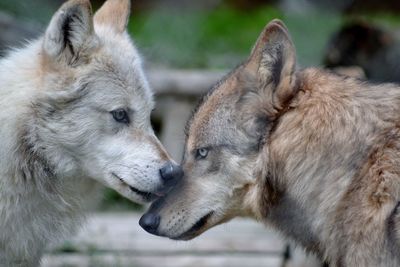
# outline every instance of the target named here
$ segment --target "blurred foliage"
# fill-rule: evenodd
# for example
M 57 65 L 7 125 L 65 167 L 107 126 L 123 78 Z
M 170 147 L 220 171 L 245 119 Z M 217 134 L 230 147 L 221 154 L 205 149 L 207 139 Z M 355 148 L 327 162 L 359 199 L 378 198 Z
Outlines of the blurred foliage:
M 53 253 L 79 253 L 79 249 L 74 246 L 71 242 L 67 241 L 66 241 L 59 247 L 53 250 Z
M 334 32 L 338 29 L 341 24 L 341 18 L 334 14 L 317 12 L 315 13 L 307 14 L 307 16 L 297 15 L 285 16 L 284 21 L 289 30 L 296 48 L 299 65 L 302 67 L 320 65 L 328 42 Z
M 143 210 L 142 206 L 131 201 L 125 198 L 115 191 L 111 189 L 105 187 L 102 200 L 99 206 L 99 210 L 104 211 L 112 210 L 113 211 L 122 211 L 133 210 L 137 211 L 139 210 Z
M 319 65 L 325 48 L 331 35 L 348 17 L 343 18 L 340 14 L 315 10 L 306 15 L 298 14 L 288 14 L 273 5 L 264 5 L 258 6 L 261 2 L 257 4 L 258 8 L 234 8 L 244 1 L 233 1 L 236 5 L 227 0 L 217 8 L 209 9 L 182 9 L 161 7 L 143 10 L 138 14 L 134 13 L 129 24 L 129 29 L 139 49 L 150 66 L 159 65 L 176 68 L 231 68 L 247 58 L 255 41 L 265 25 L 272 19 L 277 18 L 283 19 L 290 31 L 297 49 L 298 59 L 301 66 Z M 34 19 L 46 25 L 52 15 L 63 0 L 48 0 L 26 1 L 0 0 L 0 10 L 5 10 L 25 19 Z M 380 13 L 369 15 L 357 15 L 365 20 L 391 27 L 400 25 L 400 17 L 392 14 Z M 100 2 L 94 1 L 94 9 L 99 8 Z M 351 14 L 350 18 L 356 16 Z
M 16 16 L 24 20 L 33 20 L 43 24 L 47 24 L 51 16 L 60 5 L 64 1 L 56 0 L 51 1 L 45 0 L 26 1 L 16 0 L 0 0 L 0 11 L 3 10 Z
M 251 49 L 252 44 L 267 21 L 276 18 L 282 17 L 282 13 L 277 9 L 270 6 L 249 12 L 244 12 L 227 8 L 220 8 L 209 11 L 199 11 L 157 10 L 148 14 L 133 15 L 129 24 L 129 28 L 140 51 L 145 54 L 150 63 L 159 63 L 180 68 L 226 68 L 236 64 L 248 54 Z
M 166 10 L 160 9 L 144 14 L 134 14 L 130 21 L 129 28 L 140 51 L 146 56 L 147 62 L 151 65 L 164 65 L 168 67 L 183 68 L 231 68 L 243 61 L 247 58 L 258 36 L 267 23 L 274 18 L 281 18 L 288 27 L 296 47 L 300 66 L 320 65 L 324 51 L 331 36 L 347 18 L 335 13 L 326 13 L 320 10 L 311 12 L 305 15 L 299 14 L 286 14 L 276 7 L 270 6 L 264 6 L 260 8 L 245 11 L 223 6 L 216 9 L 196 11 L 188 10 Z M 364 18 L 368 21 L 375 22 L 379 25 L 390 26 L 400 25 L 400 17 L 393 15 L 382 13 L 371 15 L 357 15 L 357 17 Z M 350 18 L 356 17 L 353 14 Z
M 252 1 L 246 0 L 223 0 L 224 3 L 237 9 L 244 10 L 256 9 L 260 7 L 260 6 L 271 5 L 275 5 L 279 3 L 279 0 L 250 0 Z

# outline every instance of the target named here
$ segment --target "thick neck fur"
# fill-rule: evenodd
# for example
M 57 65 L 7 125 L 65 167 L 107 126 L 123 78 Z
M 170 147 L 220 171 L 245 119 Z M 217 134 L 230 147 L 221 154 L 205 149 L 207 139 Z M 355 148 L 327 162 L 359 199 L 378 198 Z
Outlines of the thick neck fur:
M 43 119 L 38 114 L 39 107 L 35 107 L 35 101 L 39 95 L 43 93 L 40 56 L 41 46 L 41 41 L 37 41 L 22 50 L 14 52 L 0 61 L 0 105 L 2 109 L 0 116 L 0 133 L 1 139 L 0 162 L 0 214 L 2 218 L 0 222 L 0 240 L 0 262 L 5 259 L 1 256 L 9 251 L 21 253 L 22 258 L 36 256 L 37 252 L 43 250 L 46 244 L 60 239 L 71 233 L 81 221 L 82 217 L 83 203 L 87 204 L 86 199 L 81 199 L 92 194 L 95 189 L 91 180 L 80 177 L 71 177 L 71 179 L 64 179 L 58 175 L 64 171 L 58 168 L 57 159 L 52 151 L 41 138 L 45 123 Z M 37 216 L 45 212 L 46 216 Z
M 30 179 L 32 175 L 31 171 L 25 170 L 28 166 L 37 169 L 40 164 L 35 163 L 43 160 L 33 160 L 37 158 L 36 153 L 32 153 L 33 147 L 31 138 L 27 137 L 31 135 L 32 129 L 26 124 L 32 113 L 31 105 L 40 90 L 40 70 L 39 62 L 40 42 L 36 42 L 31 44 L 26 48 L 19 51 L 12 51 L 9 56 L 0 61 L 0 89 L 2 112 L 0 116 L 0 122 L 2 126 L 0 130 L 2 138 L 6 142 L 6 146 L 2 147 L 1 156 L 3 162 L 15 162 L 16 166 L 4 168 L 2 170 L 8 169 L 9 171 L 0 175 L 5 176 L 13 176 L 14 182 L 18 182 L 14 179 Z M 21 162 L 21 152 L 30 158 L 26 162 Z M 18 134 L 14 131 L 18 128 Z M 10 157 L 14 157 L 11 161 Z
M 44 144 L 39 138 L 38 129 L 28 122 L 20 131 L 17 142 L 16 157 L 16 162 L 17 164 L 15 172 L 15 178 L 16 182 L 27 183 L 32 184 L 40 190 L 51 190 L 52 185 L 51 181 L 57 179 L 54 165 L 46 155 L 44 152 L 48 150 L 44 145 Z
M 278 200 L 268 206 L 268 201 L 259 205 L 260 214 L 266 213 L 266 222 L 273 225 L 289 237 L 301 244 L 306 248 L 324 257 L 328 257 L 326 249 L 322 244 L 330 244 L 331 234 L 328 228 L 335 216 L 340 201 L 343 197 L 352 181 L 368 158 L 375 144 L 382 141 L 382 137 L 397 128 L 400 112 L 400 91 L 398 87 L 391 85 L 372 86 L 356 80 L 338 76 L 313 69 L 308 69 L 300 73 L 301 80 L 300 91 L 287 112 L 280 118 L 277 126 L 270 139 L 268 147 L 268 161 L 265 165 L 271 175 L 267 176 L 268 182 L 280 196 Z M 264 195 L 268 193 L 261 190 Z
M 14 52 L 0 62 L 0 89 L 2 112 L 0 116 L 0 122 L 2 125 L 0 132 L 3 140 L 6 144 L 0 153 L 3 162 L 13 162 L 15 166 L 7 166 L 1 170 L 7 170 L 2 176 L 0 183 L 8 183 L 15 186 L 21 186 L 26 187 L 27 183 L 31 189 L 51 191 L 56 192 L 53 181 L 59 178 L 57 174 L 63 172 L 56 167 L 61 158 L 57 158 L 53 148 L 49 142 L 45 142 L 41 137 L 46 129 L 47 120 L 43 118 L 43 107 L 36 105 L 37 100 L 46 89 L 42 88 L 43 78 L 42 74 L 41 47 L 41 41 L 37 41 L 20 51 Z

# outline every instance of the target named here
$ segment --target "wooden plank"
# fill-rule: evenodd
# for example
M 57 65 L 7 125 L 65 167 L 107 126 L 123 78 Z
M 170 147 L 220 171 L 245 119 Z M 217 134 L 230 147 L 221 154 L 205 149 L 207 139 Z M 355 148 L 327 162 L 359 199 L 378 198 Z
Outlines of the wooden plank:
M 178 163 L 182 158 L 184 143 L 185 139 L 184 130 L 186 122 L 191 114 L 193 109 L 193 105 L 190 101 L 170 96 L 163 99 L 164 103 L 168 105 L 168 108 L 165 109 L 162 115 L 163 126 L 161 134 L 161 140 L 167 150 L 173 159 L 175 159 Z
M 191 241 L 173 241 L 166 238 L 156 237 L 145 232 L 138 224 L 140 214 L 130 213 L 100 213 L 90 217 L 87 224 L 77 236 L 68 241 L 68 246 L 74 251 L 82 253 L 91 253 L 95 251 L 108 252 L 119 252 L 123 251 L 127 252 L 144 253 L 155 255 L 175 254 L 214 253 L 261 253 L 267 255 L 282 255 L 285 246 L 283 241 L 276 235 L 262 225 L 253 221 L 244 219 L 237 219 L 227 224 L 216 227 L 210 230 L 199 237 Z M 64 246 L 60 246 L 53 248 L 56 250 L 62 250 Z
M 72 254 L 68 255 L 47 255 L 40 266 L 45 267 L 100 267 L 110 266 L 117 267 L 174 267 L 280 267 L 282 261 L 280 257 L 274 256 L 234 256 L 236 257 L 222 255 L 212 256 L 163 256 L 159 257 L 153 256 L 135 256 L 112 254 L 77 255 L 76 255 Z
M 210 86 L 217 82 L 222 77 L 228 72 L 224 71 L 218 71 L 196 70 L 169 70 L 155 69 L 151 69 L 146 71 L 150 84 L 154 91 L 158 95 L 163 95 L 168 94 L 188 96 L 197 96 L 205 94 L 210 88 Z

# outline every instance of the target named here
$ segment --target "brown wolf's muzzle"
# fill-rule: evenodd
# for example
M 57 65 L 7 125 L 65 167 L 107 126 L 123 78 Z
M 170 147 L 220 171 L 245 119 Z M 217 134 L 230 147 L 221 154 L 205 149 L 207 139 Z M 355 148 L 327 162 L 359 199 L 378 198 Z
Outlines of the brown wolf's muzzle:
M 146 231 L 151 234 L 157 235 L 161 235 L 157 231 L 160 224 L 161 218 L 158 211 L 164 204 L 166 200 L 166 196 L 160 198 L 153 202 L 148 211 L 144 214 L 142 216 L 139 221 L 139 225 Z
M 159 170 L 161 177 L 163 181 L 163 193 L 161 196 L 167 193 L 178 184 L 179 181 L 181 181 L 184 175 L 183 169 L 179 165 L 169 162 Z M 139 222 L 140 226 L 148 232 L 157 235 L 157 230 L 160 223 L 160 215 L 155 211 L 159 210 L 156 208 L 161 206 L 165 199 L 163 196 L 153 203 L 149 211 L 142 216 Z

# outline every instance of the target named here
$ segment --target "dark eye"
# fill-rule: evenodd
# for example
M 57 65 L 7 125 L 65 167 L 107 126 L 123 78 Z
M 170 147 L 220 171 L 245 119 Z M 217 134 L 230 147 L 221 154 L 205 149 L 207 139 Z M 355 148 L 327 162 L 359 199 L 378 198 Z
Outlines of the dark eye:
M 124 123 L 128 124 L 130 122 L 128 114 L 124 109 L 118 109 L 110 112 L 111 113 L 113 117 L 117 122 Z
M 196 152 L 196 159 L 203 159 L 207 157 L 209 150 L 206 148 L 199 148 L 201 149 L 197 149 Z

